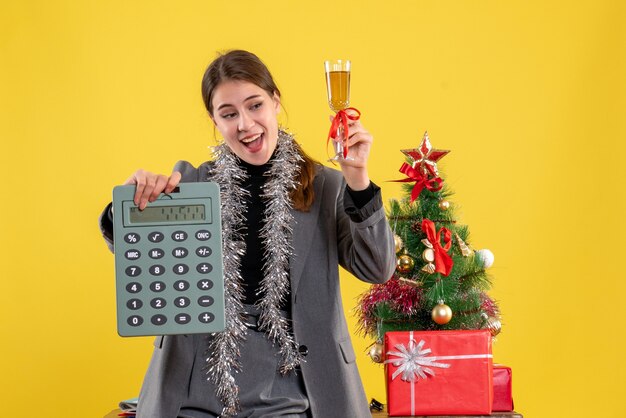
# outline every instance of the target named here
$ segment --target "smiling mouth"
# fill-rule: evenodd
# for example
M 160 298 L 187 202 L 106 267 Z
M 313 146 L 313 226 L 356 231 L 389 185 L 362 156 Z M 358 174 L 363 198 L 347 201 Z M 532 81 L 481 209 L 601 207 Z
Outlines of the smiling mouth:
M 245 144 L 249 144 L 259 139 L 263 135 L 261 132 L 260 134 L 256 134 L 242 139 L 240 140 Z
M 264 133 L 257 134 L 251 135 L 240 140 L 240 141 L 247 150 L 251 152 L 258 152 L 262 147 L 263 143 Z

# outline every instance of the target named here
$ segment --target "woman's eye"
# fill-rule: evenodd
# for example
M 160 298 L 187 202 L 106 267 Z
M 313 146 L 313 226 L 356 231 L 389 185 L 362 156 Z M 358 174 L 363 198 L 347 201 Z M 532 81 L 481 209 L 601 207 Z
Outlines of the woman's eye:
M 222 118 L 227 119 L 229 119 L 234 117 L 237 115 L 234 113 L 227 113 L 229 114 L 224 114 L 223 113 Z
M 263 103 L 261 102 L 257 103 L 256 103 L 251 106 L 251 109 L 254 110 L 255 110 L 261 107 Z

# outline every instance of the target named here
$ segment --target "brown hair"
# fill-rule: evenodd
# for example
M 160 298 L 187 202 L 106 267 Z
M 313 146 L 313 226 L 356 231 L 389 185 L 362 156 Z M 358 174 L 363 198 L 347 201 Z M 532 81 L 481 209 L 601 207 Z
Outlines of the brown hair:
M 202 79 L 202 95 L 205 106 L 210 116 L 213 117 L 213 106 L 212 102 L 214 91 L 221 82 L 229 80 L 238 80 L 250 82 L 261 88 L 271 96 L 275 94 L 280 98 L 280 91 L 276 85 L 271 74 L 265 64 L 255 54 L 242 50 L 232 50 L 218 56 L 207 68 Z M 314 198 L 313 180 L 315 176 L 315 169 L 317 162 L 310 157 L 301 149 L 300 145 L 295 143 L 303 159 L 300 165 L 300 171 L 298 180 L 299 186 L 291 194 L 292 206 L 297 210 L 305 212 L 309 210 Z

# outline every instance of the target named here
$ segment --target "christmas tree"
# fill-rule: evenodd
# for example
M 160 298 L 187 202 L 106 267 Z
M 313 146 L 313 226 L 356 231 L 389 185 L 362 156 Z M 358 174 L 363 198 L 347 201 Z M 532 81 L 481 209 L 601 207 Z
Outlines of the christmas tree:
M 436 163 L 450 151 L 433 149 L 426 132 L 418 148 L 402 150 L 408 159 L 399 170 L 408 177 L 400 181 L 407 183 L 403 188 L 406 195 L 404 199 L 391 201 L 388 218 L 395 234 L 397 261 L 397 268 L 392 278 L 384 284 L 375 285 L 359 297 L 358 311 L 360 331 L 376 340 L 369 354 L 375 362 L 382 362 L 382 341 L 385 333 L 389 331 L 422 330 L 450 330 L 489 329 L 494 337 L 499 333 L 501 327 L 499 310 L 496 304 L 485 292 L 491 287 L 491 279 L 486 270 L 493 264 L 493 254 L 487 249 L 475 251 L 470 247 L 468 226 L 458 224 L 455 215 L 455 205 L 448 200 L 452 194 L 440 176 Z

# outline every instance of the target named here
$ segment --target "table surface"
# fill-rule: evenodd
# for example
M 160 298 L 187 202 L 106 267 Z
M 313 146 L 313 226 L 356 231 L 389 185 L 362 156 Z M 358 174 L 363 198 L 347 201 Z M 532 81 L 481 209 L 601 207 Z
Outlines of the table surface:
M 478 416 L 474 415 L 470 416 L 436 416 L 439 418 L 523 418 L 522 415 L 514 411 L 510 412 L 496 412 L 490 415 L 486 415 Z M 372 414 L 372 418 L 387 418 L 389 417 L 386 411 L 377 412 L 375 410 Z M 118 409 L 115 409 L 102 418 L 119 418 L 118 415 L 122 411 Z M 427 418 L 429 417 L 423 416 L 416 416 L 410 418 Z M 402 417 L 396 417 L 399 418 L 404 418 Z
M 121 418 L 117 415 L 120 414 L 122 411 L 120 409 L 117 409 L 113 410 L 107 414 L 102 417 L 104 418 Z
M 515 411 L 509 412 L 495 412 L 490 415 L 462 415 L 448 416 L 450 415 L 442 416 L 436 416 L 439 418 L 523 418 L 523 416 Z M 372 412 L 372 418 L 388 418 L 389 416 L 386 411 L 375 412 L 377 411 Z M 427 418 L 432 416 L 414 416 L 413 418 Z M 406 418 L 404 417 L 396 417 L 399 418 Z

